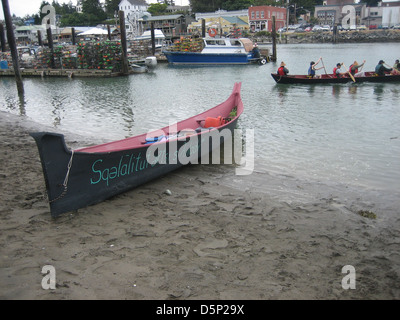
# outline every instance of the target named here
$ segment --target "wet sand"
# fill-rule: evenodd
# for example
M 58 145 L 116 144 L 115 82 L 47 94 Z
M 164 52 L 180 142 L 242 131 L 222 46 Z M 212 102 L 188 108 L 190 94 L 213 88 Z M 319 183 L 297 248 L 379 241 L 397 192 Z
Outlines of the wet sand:
M 1 159 L 0 176 L 0 299 L 185 299 L 241 299 L 245 300 L 292 299 L 400 299 L 400 247 L 399 190 L 381 191 L 357 188 L 334 182 L 329 184 L 309 181 L 301 181 L 293 177 L 256 172 L 247 176 L 235 176 L 233 166 L 203 165 L 188 166 L 160 178 L 152 182 L 96 205 L 65 214 L 54 220 L 50 215 L 38 152 L 34 140 L 27 134 L 31 130 L 43 130 L 39 125 L 1 111 L 0 130 Z M 41 272 L 44 265 L 52 265 L 56 271 L 56 290 L 44 290 L 41 284 L 44 276 Z M 346 265 L 354 266 L 356 273 L 356 289 L 342 289 L 342 268 Z M 75 148 L 88 142 L 70 134 L 65 136 L 68 147 Z M 376 213 L 376 220 L 357 214 L 361 209 Z

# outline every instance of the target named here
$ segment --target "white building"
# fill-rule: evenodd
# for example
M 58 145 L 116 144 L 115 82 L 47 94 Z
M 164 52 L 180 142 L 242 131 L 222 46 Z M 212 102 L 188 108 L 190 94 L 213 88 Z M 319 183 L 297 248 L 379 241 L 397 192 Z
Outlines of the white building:
M 400 1 L 383 1 L 381 2 L 382 12 L 382 25 L 383 27 L 387 27 L 389 28 L 394 26 L 400 24 Z
M 79 0 L 77 1 L 76 10 L 78 13 L 82 13 L 82 2 L 83 1 Z
M 148 16 L 152 16 L 147 12 L 148 4 L 143 0 L 122 0 L 119 4 L 119 10 L 124 11 L 126 32 L 128 37 L 136 37 L 142 34 L 144 30 L 142 30 L 141 25 L 141 21 L 143 21 L 143 17 L 147 15 Z

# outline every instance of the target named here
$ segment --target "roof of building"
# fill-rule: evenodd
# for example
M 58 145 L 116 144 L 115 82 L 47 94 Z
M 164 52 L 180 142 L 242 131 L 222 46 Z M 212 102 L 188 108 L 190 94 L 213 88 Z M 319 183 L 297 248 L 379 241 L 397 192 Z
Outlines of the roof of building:
M 181 18 L 181 17 L 185 15 L 182 14 L 178 14 L 174 15 L 164 15 L 160 16 L 144 17 L 145 20 L 150 21 L 167 20 L 173 20 Z
M 133 5 L 145 6 L 149 6 L 148 5 L 145 0 L 126 0 L 129 2 Z
M 243 25 L 247 25 L 248 23 L 238 17 L 229 17 L 226 16 L 222 18 L 228 21 L 228 22 L 232 24 Z

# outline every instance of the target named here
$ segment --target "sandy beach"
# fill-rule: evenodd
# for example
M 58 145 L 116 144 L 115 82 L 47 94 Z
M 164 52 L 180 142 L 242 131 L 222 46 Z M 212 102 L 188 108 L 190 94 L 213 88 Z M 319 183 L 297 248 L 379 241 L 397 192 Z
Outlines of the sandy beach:
M 0 173 L 0 299 L 152 299 L 156 300 L 227 299 L 259 300 L 286 299 L 400 299 L 400 206 L 399 189 L 392 192 L 356 188 L 338 183 L 324 184 L 317 181 L 300 181 L 293 177 L 256 172 L 247 176 L 235 176 L 233 166 L 203 165 L 187 166 L 152 182 L 96 205 L 65 214 L 56 219 L 51 217 L 47 200 L 42 170 L 35 142 L 27 133 L 32 130 L 44 130 L 39 125 L 17 116 L 0 112 L 0 125 L 1 164 Z M 42 289 L 42 267 L 52 265 L 56 272 L 56 290 Z M 342 280 L 347 274 L 341 272 L 346 264 L 354 267 L 356 289 L 342 288 Z M 67 145 L 72 148 L 88 142 L 66 134 Z M 359 214 L 360 210 L 376 213 L 376 220 Z

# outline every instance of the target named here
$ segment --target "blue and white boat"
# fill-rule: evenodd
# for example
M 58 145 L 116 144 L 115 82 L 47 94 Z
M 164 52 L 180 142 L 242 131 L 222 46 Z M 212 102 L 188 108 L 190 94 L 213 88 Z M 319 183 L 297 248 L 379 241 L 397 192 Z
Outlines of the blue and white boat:
M 236 65 L 256 63 L 260 64 L 264 64 L 268 61 L 268 57 L 262 56 L 257 46 L 255 46 L 251 40 L 247 38 L 218 38 L 209 37 L 195 40 L 189 40 L 183 46 L 182 43 L 169 47 L 165 50 L 163 52 L 170 64 L 181 65 Z

